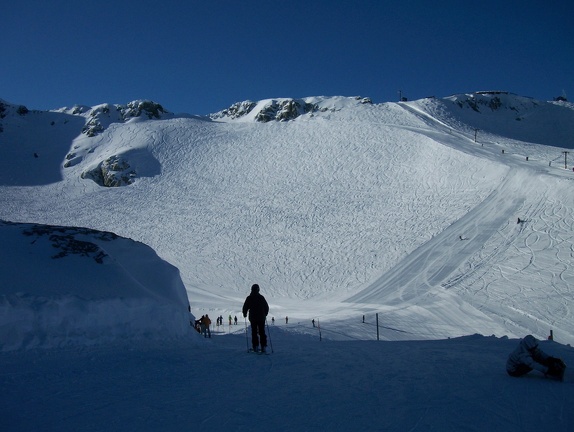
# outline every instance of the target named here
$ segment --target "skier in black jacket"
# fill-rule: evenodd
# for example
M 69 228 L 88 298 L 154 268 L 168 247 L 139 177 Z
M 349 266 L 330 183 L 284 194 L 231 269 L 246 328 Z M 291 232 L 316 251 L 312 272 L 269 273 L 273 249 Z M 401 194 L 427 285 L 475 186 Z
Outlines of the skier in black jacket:
M 249 311 L 249 320 L 251 325 L 252 335 L 252 342 L 253 350 L 257 353 L 259 346 L 259 340 L 261 345 L 261 351 L 266 352 L 267 340 L 265 332 L 265 321 L 269 311 L 269 307 L 267 301 L 259 292 L 260 289 L 258 283 L 251 286 L 251 294 L 246 299 L 242 308 L 243 316 L 246 317 Z

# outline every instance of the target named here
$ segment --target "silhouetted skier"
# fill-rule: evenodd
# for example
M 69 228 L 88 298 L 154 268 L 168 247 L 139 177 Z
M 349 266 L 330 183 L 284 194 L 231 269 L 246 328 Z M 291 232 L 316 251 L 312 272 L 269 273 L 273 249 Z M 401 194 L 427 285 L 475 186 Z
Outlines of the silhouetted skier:
M 251 286 L 251 294 L 246 299 L 242 308 L 243 316 L 246 317 L 249 311 L 249 320 L 251 325 L 252 335 L 252 344 L 253 350 L 257 353 L 260 341 L 262 353 L 266 351 L 267 341 L 265 330 L 265 321 L 269 311 L 269 307 L 265 298 L 259 293 L 260 289 L 258 283 Z

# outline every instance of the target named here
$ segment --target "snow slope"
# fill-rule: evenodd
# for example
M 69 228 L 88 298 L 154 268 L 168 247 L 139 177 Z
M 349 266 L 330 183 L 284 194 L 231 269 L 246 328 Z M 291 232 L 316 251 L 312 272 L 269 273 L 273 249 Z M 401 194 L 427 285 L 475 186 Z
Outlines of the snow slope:
M 99 343 L 101 347 L 0 352 L 2 387 L 7 400 L 0 413 L 12 430 L 127 430 L 235 427 L 240 430 L 257 430 L 261 422 L 276 429 L 457 430 L 572 430 L 570 381 L 558 384 L 536 375 L 515 381 L 504 373 L 504 361 L 521 336 L 531 333 L 543 340 L 552 329 L 557 342 L 543 342 L 543 349 L 572 363 L 574 335 L 572 304 L 573 208 L 571 163 L 564 169 L 564 149 L 572 148 L 573 109 L 571 103 L 528 102 L 514 95 L 475 94 L 375 106 L 361 98 L 335 98 L 275 99 L 242 105 L 241 115 L 219 113 L 211 118 L 159 114 L 105 118 L 111 112 L 100 107 L 20 114 L 6 102 L 0 125 L 0 220 L 24 223 L 83 227 L 113 233 L 151 246 L 161 258 L 178 268 L 195 316 L 239 315 L 241 325 L 215 329 L 216 337 L 207 340 L 185 330 L 190 342 L 158 343 L 127 326 L 111 326 L 118 336 L 110 344 L 107 333 L 77 343 Z M 273 356 L 244 355 L 248 343 L 239 311 L 251 284 L 258 282 L 271 305 Z M 158 317 L 162 321 L 181 324 L 186 300 L 167 301 L 161 293 L 158 303 L 143 295 L 149 312 L 168 303 L 177 308 L 175 319 Z M 40 337 L 44 343 L 30 342 L 31 331 L 10 341 L 11 347 L 60 346 L 70 339 Z M 103 168 L 125 187 L 101 187 L 90 174 Z M 159 285 L 179 284 L 170 269 L 168 276 L 148 281 L 151 292 L 160 293 Z M 19 283 L 18 290 L 0 292 L 4 299 L 32 288 L 13 276 L 6 276 L 7 285 Z M 95 278 L 88 293 L 88 305 L 106 284 Z M 157 273 L 140 268 L 132 270 L 141 282 Z M 59 281 L 48 277 L 43 289 L 61 291 Z M 23 259 L 4 247 L 3 263 Z M 74 320 L 59 320 L 63 333 L 76 327 Z M 99 120 L 93 136 L 79 133 Z M 8 308 L 12 327 L 18 313 Z M 95 315 L 113 323 L 105 311 Z M 313 317 L 321 324 L 320 330 L 310 324 Z M 177 324 L 168 328 L 169 334 L 179 331 Z M 29 304 L 22 311 L 35 313 Z
M 491 117 L 451 101 L 469 99 L 469 94 L 452 98 L 374 105 L 361 98 L 307 98 L 299 102 L 315 108 L 288 121 L 255 122 L 255 111 L 280 114 L 295 106 L 285 99 L 261 101 L 252 111 L 235 118 L 217 115 L 217 121 L 169 115 L 164 119 L 144 115 L 104 124 L 105 128 L 93 137 L 79 133 L 58 165 L 43 156 L 45 148 L 60 142 L 73 121 L 62 120 L 49 127 L 44 124 L 71 110 L 5 116 L 2 138 L 7 143 L 17 141 L 25 128 L 28 145 L 14 152 L 9 144 L 2 147 L 11 153 L 2 162 L 10 168 L 0 174 L 0 217 L 5 220 L 87 227 L 110 232 L 148 244 L 164 259 L 179 268 L 195 315 L 234 313 L 252 282 L 258 282 L 269 297 L 276 314 L 333 319 L 362 315 L 363 311 L 383 311 L 400 328 L 407 321 L 417 323 L 417 337 L 434 339 L 475 333 L 520 336 L 527 330 L 544 338 L 552 328 L 569 343 L 574 342 L 569 285 L 572 281 L 571 252 L 572 197 L 567 193 L 573 174 L 561 168 L 562 149 L 516 140 L 521 132 L 507 126 L 504 137 L 484 129 L 475 144 L 473 127 Z M 563 135 L 563 130 L 545 126 L 548 117 L 572 118 L 572 105 L 537 102 L 541 113 L 525 115 L 516 108 L 524 99 L 510 95 L 490 95 L 506 98 L 493 124 L 498 125 L 504 119 L 545 130 L 549 140 Z M 126 160 L 136 182 L 126 187 L 103 188 L 83 174 L 111 158 Z M 103 114 L 100 106 L 69 117 L 93 119 Z M 32 175 L 63 180 L 30 186 Z M 512 118 L 517 115 L 525 116 L 520 123 Z M 528 223 L 515 224 L 519 216 Z M 430 319 L 421 309 L 433 312 Z

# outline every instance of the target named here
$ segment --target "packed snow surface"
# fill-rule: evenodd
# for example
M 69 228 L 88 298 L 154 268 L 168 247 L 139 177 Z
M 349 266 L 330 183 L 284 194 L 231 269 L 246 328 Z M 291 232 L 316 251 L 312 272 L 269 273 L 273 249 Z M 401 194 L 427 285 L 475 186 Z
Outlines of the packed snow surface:
M 3 270 L 0 290 L 1 380 L 5 402 L 0 413 L 11 430 L 164 430 L 220 428 L 295 430 L 540 430 L 570 430 L 573 425 L 571 379 L 561 384 L 535 375 L 515 380 L 504 373 L 506 356 L 526 333 L 545 340 L 552 329 L 556 341 L 544 341 L 541 348 L 573 365 L 574 322 L 572 309 L 574 197 L 571 193 L 574 175 L 566 150 L 574 147 L 574 109 L 568 102 L 542 102 L 507 94 L 473 94 L 376 105 L 362 98 L 273 99 L 240 105 L 208 118 L 175 115 L 142 100 L 123 106 L 76 107 L 49 112 L 23 111 L 3 101 L 0 140 L 0 210 Z M 258 283 L 271 306 L 269 330 L 275 346 L 271 356 L 249 354 L 241 306 L 252 283 Z M 23 236 L 31 229 L 76 227 L 72 238 L 94 244 L 93 252 L 54 258 L 48 236 Z M 212 317 L 239 316 L 239 324 L 215 329 L 213 339 L 200 338 L 187 322 L 207 313 Z M 119 237 L 110 244 L 99 233 Z

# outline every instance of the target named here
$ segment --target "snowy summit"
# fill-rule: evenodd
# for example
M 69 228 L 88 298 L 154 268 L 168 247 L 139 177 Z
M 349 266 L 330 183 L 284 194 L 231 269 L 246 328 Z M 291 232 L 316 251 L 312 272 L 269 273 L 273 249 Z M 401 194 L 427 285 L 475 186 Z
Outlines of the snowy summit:
M 172 113 L 157 102 L 144 100 L 41 111 L 0 100 L 0 357 L 3 400 L 0 416 L 7 430 L 136 430 L 141 431 L 233 428 L 237 430 L 413 430 L 570 431 L 574 425 L 572 381 L 568 368 L 564 382 L 553 381 L 537 371 L 518 379 L 505 374 L 505 359 L 525 335 L 534 335 L 543 350 L 574 366 L 574 254 L 574 155 L 574 105 L 566 100 L 540 101 L 497 90 L 380 104 L 363 97 L 279 98 L 240 102 L 207 117 Z M 240 309 L 253 283 L 258 284 L 270 307 L 267 323 L 271 355 L 248 354 L 250 332 Z M 205 314 L 223 318 L 223 325 L 211 325 L 212 338 L 203 338 L 190 324 Z

